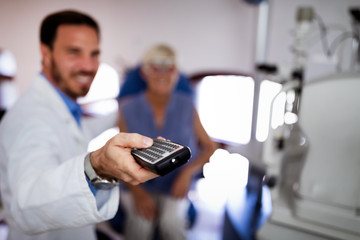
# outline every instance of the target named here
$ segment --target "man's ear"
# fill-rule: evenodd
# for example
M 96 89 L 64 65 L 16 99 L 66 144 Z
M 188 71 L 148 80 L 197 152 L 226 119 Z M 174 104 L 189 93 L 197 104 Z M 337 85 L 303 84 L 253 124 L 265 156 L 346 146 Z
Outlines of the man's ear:
M 43 43 L 41 43 L 40 48 L 42 59 L 42 64 L 43 68 L 48 68 L 50 66 L 51 62 L 51 51 L 50 47 Z

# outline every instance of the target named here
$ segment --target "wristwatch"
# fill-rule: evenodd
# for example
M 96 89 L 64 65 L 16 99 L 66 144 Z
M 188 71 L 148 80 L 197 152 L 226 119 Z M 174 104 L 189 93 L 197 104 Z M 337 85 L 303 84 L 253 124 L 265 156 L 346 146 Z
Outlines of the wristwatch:
M 105 190 L 109 190 L 116 186 L 120 185 L 119 184 L 117 179 L 113 179 L 110 181 L 101 177 L 97 175 L 91 164 L 90 159 L 90 153 L 89 153 L 85 156 L 84 163 L 84 169 L 86 177 L 87 177 L 92 185 L 97 189 Z

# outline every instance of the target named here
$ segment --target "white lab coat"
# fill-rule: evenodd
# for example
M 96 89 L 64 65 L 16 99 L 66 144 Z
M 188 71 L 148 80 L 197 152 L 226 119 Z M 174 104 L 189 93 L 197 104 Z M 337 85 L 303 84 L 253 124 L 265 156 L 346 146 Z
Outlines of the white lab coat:
M 63 101 L 48 81 L 40 75 L 28 90 L 10 110 L 3 119 L 0 125 L 0 186 L 5 218 L 9 225 L 9 239 L 23 240 L 30 239 L 55 239 L 59 240 L 80 239 L 96 239 L 94 228 L 93 224 L 113 217 L 118 209 L 119 189 L 115 188 L 105 195 L 107 200 L 100 209 L 97 209 L 96 199 L 90 190 L 84 174 L 84 158 L 86 154 L 88 141 L 92 135 L 97 134 L 114 124 L 116 118 L 112 117 L 97 125 L 92 124 L 92 128 L 88 129 L 85 121 L 80 129 Z

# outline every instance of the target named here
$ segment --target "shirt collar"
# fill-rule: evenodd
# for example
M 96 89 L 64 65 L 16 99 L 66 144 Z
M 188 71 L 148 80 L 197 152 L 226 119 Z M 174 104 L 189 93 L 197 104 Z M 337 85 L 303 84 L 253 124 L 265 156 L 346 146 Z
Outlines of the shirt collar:
M 81 118 L 82 114 L 82 110 L 80 105 L 65 94 L 46 77 L 45 74 L 41 73 L 43 77 L 45 77 L 51 84 L 58 93 L 66 105 L 72 115 L 75 119 L 78 124 L 80 125 Z

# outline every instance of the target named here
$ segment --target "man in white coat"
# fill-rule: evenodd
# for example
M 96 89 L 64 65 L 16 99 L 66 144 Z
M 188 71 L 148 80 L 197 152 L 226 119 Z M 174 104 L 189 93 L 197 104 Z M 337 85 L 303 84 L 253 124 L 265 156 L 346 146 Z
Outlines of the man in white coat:
M 59 240 L 80 239 L 96 239 L 94 224 L 113 217 L 118 209 L 119 195 L 118 180 L 136 185 L 157 176 L 151 172 L 146 170 L 137 164 L 130 154 L 131 148 L 144 148 L 152 145 L 152 139 L 136 134 L 120 133 L 108 141 L 102 148 L 90 153 L 86 152 L 89 139 L 102 131 L 99 127 L 107 128 L 115 125 L 116 117 L 108 118 L 100 124 L 90 124 L 81 117 L 81 108 L 76 102 L 77 98 L 86 95 L 99 66 L 99 46 L 100 32 L 97 23 L 88 15 L 74 11 L 61 11 L 48 16 L 43 20 L 40 32 L 42 63 L 42 71 L 29 89 L 5 115 L 0 125 L 0 174 L 1 194 L 5 218 L 9 225 L 9 239 L 25 240 L 30 239 L 55 239 Z

